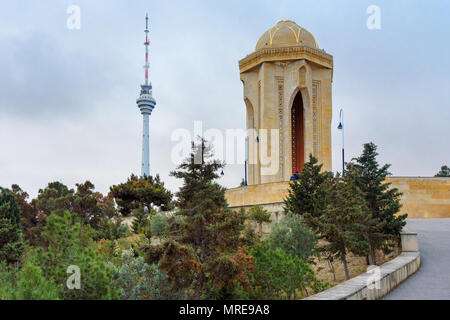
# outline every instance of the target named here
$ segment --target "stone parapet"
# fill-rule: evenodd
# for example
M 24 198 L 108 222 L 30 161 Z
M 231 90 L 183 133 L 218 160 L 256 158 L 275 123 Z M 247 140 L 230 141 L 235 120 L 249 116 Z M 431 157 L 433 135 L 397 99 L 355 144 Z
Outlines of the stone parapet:
M 398 188 L 403 194 L 401 200 L 402 206 L 400 214 L 408 213 L 408 218 L 450 218 L 450 178 L 398 177 L 390 177 L 386 180 L 391 183 L 393 187 Z M 285 198 L 288 195 L 289 181 L 283 182 L 267 183 L 229 189 L 226 192 L 226 198 L 231 208 L 250 207 L 256 205 L 261 205 L 268 208 L 270 212 L 277 213 L 282 213 L 282 205 Z
M 380 299 L 385 296 L 396 287 L 419 269 L 420 265 L 420 252 L 404 252 L 396 258 L 378 267 L 376 267 L 367 272 L 329 289 L 312 296 L 306 298 L 303 300 L 375 300 Z

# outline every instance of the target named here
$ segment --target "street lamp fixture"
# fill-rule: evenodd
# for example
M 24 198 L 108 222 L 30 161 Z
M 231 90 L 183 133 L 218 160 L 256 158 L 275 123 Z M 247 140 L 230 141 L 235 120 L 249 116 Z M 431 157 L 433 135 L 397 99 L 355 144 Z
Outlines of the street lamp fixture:
M 342 130 L 342 177 L 346 176 L 345 175 L 345 166 L 344 147 L 344 114 L 343 109 L 340 109 L 339 121 L 338 130 Z

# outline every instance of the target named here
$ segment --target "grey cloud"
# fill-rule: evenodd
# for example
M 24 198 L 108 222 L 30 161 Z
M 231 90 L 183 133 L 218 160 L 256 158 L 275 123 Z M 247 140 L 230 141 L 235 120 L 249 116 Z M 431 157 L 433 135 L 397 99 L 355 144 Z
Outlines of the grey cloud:
M 4 37 L 0 46 L 0 64 L 3 68 L 0 78 L 0 114 L 15 115 L 28 118 L 77 117 L 91 111 L 98 101 L 114 88 L 114 79 L 107 71 L 108 67 L 106 62 L 88 55 L 89 52 L 63 50 L 64 46 L 56 39 L 44 34 L 37 33 L 25 38 Z

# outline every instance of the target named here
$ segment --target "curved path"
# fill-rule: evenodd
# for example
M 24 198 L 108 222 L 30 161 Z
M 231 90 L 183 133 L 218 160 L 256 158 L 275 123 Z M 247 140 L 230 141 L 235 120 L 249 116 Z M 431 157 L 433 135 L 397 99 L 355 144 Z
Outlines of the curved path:
M 384 298 L 388 300 L 424 300 L 428 299 L 437 300 L 450 300 L 450 217 L 443 219 L 408 219 L 406 227 L 408 231 L 418 232 L 419 248 L 421 255 L 421 266 L 419 270 Z

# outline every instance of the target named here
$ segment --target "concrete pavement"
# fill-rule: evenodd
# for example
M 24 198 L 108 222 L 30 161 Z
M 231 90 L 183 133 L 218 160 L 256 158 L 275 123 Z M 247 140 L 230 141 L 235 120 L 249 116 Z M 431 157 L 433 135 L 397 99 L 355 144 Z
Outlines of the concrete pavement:
M 421 267 L 417 272 L 386 296 L 385 300 L 411 300 L 415 299 L 422 300 L 450 300 L 450 218 L 442 219 L 408 219 L 406 227 L 409 231 L 418 232 L 419 244 L 419 248 L 421 255 Z

